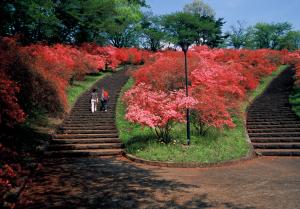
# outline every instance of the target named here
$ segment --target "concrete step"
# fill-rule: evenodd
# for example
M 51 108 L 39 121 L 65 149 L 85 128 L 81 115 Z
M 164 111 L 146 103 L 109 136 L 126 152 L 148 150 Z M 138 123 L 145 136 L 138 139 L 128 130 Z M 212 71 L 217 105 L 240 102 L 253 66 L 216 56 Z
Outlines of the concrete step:
M 72 119 L 66 119 L 65 122 L 67 123 L 71 122 L 70 123 L 74 122 L 78 123 L 79 122 L 87 123 L 100 122 L 113 122 L 116 120 L 113 118 L 76 118 Z
M 52 139 L 52 143 L 55 144 L 87 144 L 104 143 L 120 143 L 120 142 L 119 138 L 80 138 L 82 139 L 74 138 L 76 139 L 72 138 L 74 139 Z
M 58 129 L 65 130 L 115 130 L 116 128 L 116 126 L 115 125 L 105 126 L 88 126 L 88 127 L 80 125 L 79 126 L 75 125 L 71 125 L 67 126 L 63 126 Z
M 260 122 L 278 122 L 276 121 L 281 122 L 300 122 L 300 120 L 297 119 L 299 118 L 253 118 L 255 119 L 250 118 L 248 119 L 247 117 L 247 123 Z
M 247 125 L 247 128 L 250 129 L 269 129 L 269 128 L 273 129 L 280 128 L 278 129 L 283 128 L 300 128 L 300 124 L 278 124 L 280 125 L 276 124 L 278 125 Z
M 80 121 L 75 121 L 69 122 L 71 121 L 67 121 L 63 122 L 62 126 L 76 126 L 80 127 L 79 126 L 83 127 L 96 126 L 104 125 L 105 126 L 115 125 L 115 121 L 88 121 L 84 122 Z
M 109 129 L 103 130 L 105 129 L 95 130 L 82 130 L 79 129 L 75 130 L 65 130 L 60 133 L 61 134 L 103 134 L 112 133 L 116 134 L 118 133 L 117 129 Z
M 92 143 L 88 144 L 54 144 L 49 147 L 49 150 L 53 151 L 62 150 L 78 150 L 95 149 L 111 149 L 122 148 L 122 144 L 120 143 Z
M 264 115 L 256 116 L 248 115 L 247 120 L 259 120 L 264 119 L 271 120 L 269 119 L 274 120 L 299 120 L 298 116 L 292 115 L 294 116 L 272 116 Z
M 300 149 L 257 149 L 255 150 L 258 154 L 262 155 L 267 156 L 300 156 Z
M 300 149 L 300 143 L 254 143 L 252 144 L 255 149 Z
M 77 139 L 90 138 L 118 138 L 118 133 L 106 133 L 104 134 L 57 134 L 53 135 L 53 138 L 56 139 L 75 139 L 79 138 Z
M 248 134 L 250 138 L 253 137 L 300 137 L 300 132 L 271 132 L 269 133 L 248 133 Z
M 249 128 L 247 129 L 248 133 L 271 133 L 276 132 L 274 133 L 279 132 L 300 132 L 300 127 L 296 128 L 294 127 L 292 128 L 261 128 L 251 129 Z
M 89 150 L 67 150 L 53 151 L 49 151 L 45 152 L 45 155 L 49 157 L 82 157 L 101 156 L 115 156 L 122 155 L 123 151 L 123 149 L 91 149 Z
M 300 137 L 270 137 L 272 138 L 268 137 L 251 137 L 250 139 L 252 143 L 268 143 L 279 142 L 277 143 L 284 142 L 300 142 Z
M 267 121 L 269 122 L 264 121 L 258 122 L 254 122 L 246 121 L 247 126 L 250 125 L 291 125 L 300 124 L 300 121 Z

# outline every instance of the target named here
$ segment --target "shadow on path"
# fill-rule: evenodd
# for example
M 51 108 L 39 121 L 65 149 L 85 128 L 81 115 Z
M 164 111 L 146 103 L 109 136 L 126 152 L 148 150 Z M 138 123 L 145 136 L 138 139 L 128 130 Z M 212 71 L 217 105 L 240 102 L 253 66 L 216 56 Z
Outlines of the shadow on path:
M 215 207 L 242 209 L 249 209 L 252 207 L 245 207 L 231 203 L 224 203 L 210 202 L 207 198 L 207 194 L 192 195 L 188 202 L 185 197 L 182 203 L 179 196 L 185 195 L 191 190 L 199 189 L 200 186 L 196 186 L 189 184 L 181 183 L 175 180 L 170 180 L 160 177 L 150 170 L 138 167 L 125 161 L 118 161 L 112 158 L 101 159 L 95 158 L 75 159 L 56 159 L 48 160 L 44 164 L 43 172 L 36 175 L 34 181 L 27 185 L 21 196 L 21 203 L 19 208 L 217 208 Z

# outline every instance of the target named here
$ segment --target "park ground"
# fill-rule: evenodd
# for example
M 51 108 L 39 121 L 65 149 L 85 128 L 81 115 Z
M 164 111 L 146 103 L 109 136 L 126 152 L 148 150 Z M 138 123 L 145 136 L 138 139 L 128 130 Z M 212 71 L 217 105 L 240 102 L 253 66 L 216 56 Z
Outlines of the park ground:
M 122 158 L 89 158 L 47 159 L 41 172 L 35 175 L 32 182 L 28 184 L 22 193 L 20 199 L 23 208 L 217 208 L 252 209 L 295 209 L 300 207 L 300 173 L 300 161 L 298 157 L 262 157 L 238 163 L 233 165 L 209 168 L 172 168 L 149 166 L 134 163 Z

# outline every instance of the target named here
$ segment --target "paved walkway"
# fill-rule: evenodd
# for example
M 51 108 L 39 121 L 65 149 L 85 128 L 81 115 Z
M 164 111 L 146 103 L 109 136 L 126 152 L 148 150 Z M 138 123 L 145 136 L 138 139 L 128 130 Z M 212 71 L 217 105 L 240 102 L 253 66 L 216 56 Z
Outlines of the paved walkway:
M 267 209 L 295 209 L 300 208 L 300 158 L 296 157 L 291 158 L 287 157 L 265 157 L 225 167 L 188 169 L 178 168 L 162 168 L 132 163 L 124 159 L 104 158 L 53 159 L 45 161 L 43 173 L 38 174 L 31 183 L 27 185 L 21 196 L 21 200 L 28 203 L 22 208 L 221 208 L 244 209 L 256 208 Z

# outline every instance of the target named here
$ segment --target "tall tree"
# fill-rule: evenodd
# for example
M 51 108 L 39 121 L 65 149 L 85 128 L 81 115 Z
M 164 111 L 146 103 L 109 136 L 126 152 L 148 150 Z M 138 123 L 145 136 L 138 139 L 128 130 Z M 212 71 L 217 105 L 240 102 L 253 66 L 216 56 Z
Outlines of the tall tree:
M 161 24 L 162 22 L 162 18 L 158 16 L 155 16 L 151 13 L 144 13 L 141 23 L 142 30 L 143 34 L 142 38 L 142 42 L 145 48 L 149 49 L 152 51 L 156 51 L 162 48 L 162 41 L 166 39 L 166 34 L 163 30 L 163 28 Z
M 56 4 L 51 0 L 46 0 L 42 1 L 36 0 L 21 0 L 17 1 L 13 0 L 5 0 L 0 2 L 1 26 L 1 35 L 22 35 L 24 42 L 30 42 L 46 40 L 55 40 L 57 37 L 57 33 L 59 30 L 61 25 L 61 21 L 56 17 L 55 12 L 55 8 Z
M 58 1 L 57 6 L 56 15 L 62 20 L 63 26 L 61 33 L 62 37 L 64 37 L 66 42 L 72 42 L 79 43 L 92 41 L 104 44 L 105 40 L 103 40 L 101 34 L 105 32 L 107 27 L 112 23 L 112 18 L 116 13 L 116 6 L 115 1 L 107 0 L 101 0 L 103 1 L 95 0 L 61 0 L 63 1 Z
M 198 20 L 199 23 L 197 29 L 198 36 L 194 42 L 198 45 L 207 45 L 211 47 L 216 47 L 222 43 L 224 42 L 224 40 L 227 36 L 228 35 L 223 36 L 222 33 L 222 27 L 225 23 L 223 18 L 221 18 L 215 19 L 215 13 L 213 9 L 207 4 L 205 3 L 201 0 L 195 0 L 191 3 L 185 5 L 183 11 L 190 14 L 194 15 Z
M 186 43 L 192 44 L 196 41 L 198 37 L 198 33 L 199 23 L 198 18 L 194 15 L 189 13 L 181 12 L 177 12 L 172 14 L 166 15 L 163 18 L 163 23 L 165 32 L 168 34 L 169 41 L 176 44 L 179 44 L 183 42 L 188 42 Z
M 142 18 L 141 5 L 142 7 L 144 1 L 117 0 L 115 0 L 116 4 L 116 10 L 117 12 L 113 19 L 112 23 L 106 28 L 106 34 L 110 44 L 112 44 L 117 47 L 124 47 L 137 46 L 139 38 L 138 39 L 138 34 L 140 30 L 140 22 Z
M 185 5 L 183 9 L 184 12 L 190 13 L 201 16 L 208 16 L 212 17 L 215 16 L 215 13 L 213 9 L 207 4 L 201 0 L 194 0 L 193 2 Z
M 236 26 L 234 25 L 230 26 L 231 30 L 230 32 L 227 32 L 229 38 L 228 39 L 228 44 L 230 47 L 234 47 L 236 49 L 244 48 L 246 46 L 247 42 L 249 39 L 250 34 L 248 32 L 247 28 L 246 28 L 244 23 L 240 21 L 237 21 L 237 25 Z
M 265 48 L 278 49 L 279 45 L 280 37 L 281 37 L 287 34 L 292 28 L 291 24 L 286 22 L 282 22 L 284 23 L 270 23 L 272 24 L 266 23 L 257 23 L 253 28 L 254 41 L 257 48 Z
M 288 33 L 279 40 L 279 49 L 286 49 L 291 50 L 291 51 L 300 49 L 300 31 L 289 31 Z

